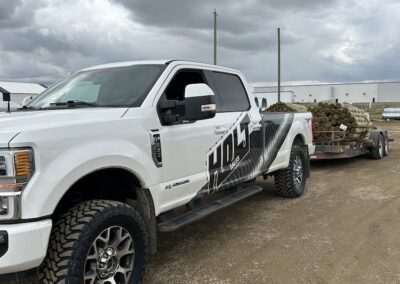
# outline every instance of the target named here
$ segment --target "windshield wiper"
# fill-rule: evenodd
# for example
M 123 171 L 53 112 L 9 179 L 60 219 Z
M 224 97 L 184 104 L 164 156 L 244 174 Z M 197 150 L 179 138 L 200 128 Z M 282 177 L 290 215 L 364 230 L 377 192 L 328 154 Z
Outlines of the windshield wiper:
M 70 100 L 72 101 L 60 102 L 50 103 L 50 106 L 55 107 L 76 107 L 74 106 L 80 107 L 84 106 L 91 107 L 95 107 L 99 106 L 97 104 L 83 101 L 73 100 L 74 101 Z

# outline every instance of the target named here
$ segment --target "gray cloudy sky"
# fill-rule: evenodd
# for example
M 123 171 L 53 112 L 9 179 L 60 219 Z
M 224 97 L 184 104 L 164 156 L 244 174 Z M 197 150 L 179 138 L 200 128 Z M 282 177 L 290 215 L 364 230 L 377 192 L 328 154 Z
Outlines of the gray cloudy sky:
M 244 0 L 240 1 L 174 0 L 0 0 L 0 80 L 51 82 L 81 68 L 103 63 L 130 60 L 173 58 L 193 60 L 212 63 L 212 12 L 215 6 L 219 13 L 219 64 L 238 69 L 245 73 L 249 81 L 276 81 L 276 27 L 282 27 L 283 81 L 341 81 L 400 80 L 400 0 Z

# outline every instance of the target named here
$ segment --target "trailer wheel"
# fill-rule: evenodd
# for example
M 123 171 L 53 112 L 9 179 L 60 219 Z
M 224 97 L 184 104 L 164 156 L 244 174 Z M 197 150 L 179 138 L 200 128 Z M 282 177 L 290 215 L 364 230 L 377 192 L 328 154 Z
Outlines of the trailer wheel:
M 379 134 L 379 135 L 376 140 L 377 141 L 374 141 L 376 145 L 375 147 L 371 149 L 370 153 L 372 158 L 375 159 L 382 159 L 384 155 L 384 138 L 382 134 Z
M 299 145 L 293 145 L 290 156 L 289 166 L 285 169 L 277 171 L 274 176 L 275 183 L 277 194 L 283 197 L 295 198 L 300 196 L 304 193 L 306 180 L 306 156 L 304 152 Z
M 389 136 L 387 132 L 386 131 L 384 138 L 383 142 L 384 141 L 383 155 L 386 156 L 390 155 L 389 154 L 390 149 L 389 146 L 390 145 L 389 142 Z
M 148 258 L 149 247 L 147 233 L 144 223 L 139 213 L 126 204 L 114 201 L 98 200 L 85 202 L 71 209 L 61 217 L 59 221 L 54 225 L 50 239 L 47 255 L 39 270 L 38 283 L 80 283 L 141 283 L 143 278 Z

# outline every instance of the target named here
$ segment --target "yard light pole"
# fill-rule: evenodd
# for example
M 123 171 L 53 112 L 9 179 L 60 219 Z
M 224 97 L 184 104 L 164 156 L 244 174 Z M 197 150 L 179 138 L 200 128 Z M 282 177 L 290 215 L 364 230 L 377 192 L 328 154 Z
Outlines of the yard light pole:
M 214 45 L 213 60 L 213 64 L 216 65 L 217 65 L 217 18 L 218 14 L 215 8 L 213 12 L 214 18 Z
M 278 102 L 282 101 L 281 100 L 281 44 L 280 31 L 280 27 L 277 28 L 278 44 Z

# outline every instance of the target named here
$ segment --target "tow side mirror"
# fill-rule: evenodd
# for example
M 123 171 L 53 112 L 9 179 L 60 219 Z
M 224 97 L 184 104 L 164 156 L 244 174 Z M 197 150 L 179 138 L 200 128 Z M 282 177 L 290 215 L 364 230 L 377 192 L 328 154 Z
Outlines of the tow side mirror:
M 212 89 L 206 84 L 201 83 L 199 84 L 190 84 L 186 86 L 185 91 L 185 120 L 193 121 L 200 120 L 208 119 L 214 117 L 216 113 L 215 95 Z
M 216 111 L 215 96 L 213 91 L 207 84 L 188 84 L 185 89 L 185 99 L 181 101 L 175 100 L 165 100 L 160 102 L 159 108 L 161 112 L 162 120 L 166 125 L 172 125 L 187 122 L 207 119 L 215 117 Z
M 182 121 L 184 116 L 185 110 L 185 103 L 184 101 L 172 100 L 163 100 L 162 102 L 161 100 L 159 107 L 162 114 L 162 121 L 167 125 L 171 125 L 176 124 Z

